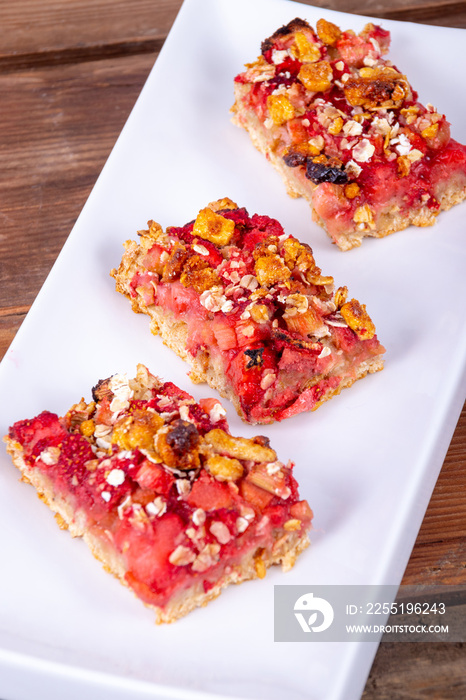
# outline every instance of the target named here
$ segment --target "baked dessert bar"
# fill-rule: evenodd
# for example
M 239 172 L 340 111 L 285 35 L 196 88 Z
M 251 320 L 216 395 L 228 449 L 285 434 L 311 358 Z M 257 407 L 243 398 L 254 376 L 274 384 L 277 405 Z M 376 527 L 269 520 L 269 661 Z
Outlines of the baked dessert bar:
M 196 219 L 181 227 L 168 227 L 165 232 L 159 224 L 150 220 L 148 229 L 140 232 L 140 242 L 127 241 L 121 265 L 112 271 L 117 290 L 129 298 L 134 311 L 149 314 L 152 333 L 160 334 L 165 343 L 192 366 L 191 379 L 196 382 L 206 382 L 233 403 L 240 416 L 247 422 L 267 424 L 313 409 L 364 375 L 382 369 L 384 349 L 377 339 L 374 326 L 363 304 L 347 297 L 347 287 L 339 287 L 335 292 L 333 278 L 323 274 L 315 262 L 311 248 L 285 233 L 279 222 L 267 216 L 251 215 L 227 198 L 212 203 L 200 211 Z
M 46 410 L 33 419 L 16 422 L 5 439 L 8 451 L 27 482 L 34 484 L 40 498 L 54 511 L 60 527 L 68 528 L 72 536 L 82 536 L 98 559 L 156 613 L 157 622 L 170 622 L 217 597 L 228 584 L 265 576 L 267 567 L 280 563 L 285 571 L 292 567 L 298 554 L 309 545 L 307 532 L 313 515 L 306 501 L 299 499 L 297 483 L 292 475 L 292 463 L 282 464 L 266 437 L 244 438 L 230 436 L 223 407 L 213 398 L 196 403 L 192 397 L 169 382 L 163 382 L 139 364 L 134 380 L 119 373 L 95 385 L 92 402 L 79 401 L 61 418 Z
M 254 145 L 265 154 L 281 175 L 291 197 L 303 196 L 311 205 L 314 220 L 322 226 L 340 249 L 347 250 L 359 245 L 365 236 L 382 237 L 413 224 L 417 226 L 432 225 L 440 211 L 448 209 L 466 198 L 466 147 L 451 139 L 448 121 L 431 104 L 422 105 L 405 75 L 384 56 L 389 48 L 390 34 L 379 26 L 368 23 L 358 35 L 351 30 L 343 31 L 333 23 L 320 18 L 315 30 L 304 20 L 296 18 L 262 42 L 260 57 L 235 78 L 234 122 L 248 131 Z

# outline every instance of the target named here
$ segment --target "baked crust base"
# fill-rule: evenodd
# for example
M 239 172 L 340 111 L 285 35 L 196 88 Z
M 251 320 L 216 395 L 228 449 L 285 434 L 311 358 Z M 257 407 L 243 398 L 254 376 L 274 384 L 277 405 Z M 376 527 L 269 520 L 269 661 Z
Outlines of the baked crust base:
M 276 152 L 276 141 L 271 130 L 267 130 L 252 109 L 245 109 L 243 101 L 249 90 L 247 85 L 234 83 L 235 102 L 231 110 L 233 114 L 232 123 L 247 130 L 253 144 L 267 159 L 280 175 L 286 187 L 288 195 L 294 198 L 303 197 L 311 206 L 313 219 L 323 228 L 341 250 L 345 251 L 361 245 L 363 238 L 368 237 L 382 238 L 392 233 L 405 229 L 411 225 L 425 227 L 433 225 L 440 211 L 445 211 L 466 199 L 466 176 L 453 176 L 451 181 L 444 184 L 435 194 L 440 206 L 440 210 L 433 210 L 426 206 L 401 211 L 397 205 L 388 206 L 378 212 L 376 228 L 360 230 L 354 225 L 354 229 L 347 229 L 342 233 L 335 231 L 329 231 L 327 224 L 317 213 L 313 205 L 313 194 L 317 186 L 310 180 L 305 177 L 302 169 L 288 167 Z
M 205 382 L 212 388 L 218 391 L 221 396 L 232 402 L 239 415 L 249 423 L 254 424 L 253 420 L 245 416 L 237 396 L 227 379 L 220 358 L 206 349 L 201 351 L 195 357 L 187 351 L 188 325 L 171 311 L 155 305 L 146 306 L 140 296 L 132 297 L 129 293 L 130 283 L 137 269 L 137 248 L 130 243 L 119 270 L 111 271 L 116 281 L 116 289 L 131 301 L 133 312 L 147 314 L 150 318 L 150 327 L 153 334 L 160 336 L 164 344 L 172 350 L 182 359 L 189 363 L 192 368 L 189 375 L 193 383 L 201 383 Z M 368 374 L 382 370 L 384 365 L 383 357 L 379 355 L 360 363 L 355 372 L 350 376 L 342 376 L 337 386 L 326 389 L 311 410 L 315 410 L 325 402 L 340 393 L 344 388 L 348 388 L 354 383 Z M 273 423 L 275 419 L 271 417 L 269 422 Z M 290 417 L 295 412 L 290 412 Z
M 112 574 L 126 586 L 128 585 L 125 579 L 126 569 L 123 559 L 101 530 L 97 533 L 88 528 L 84 512 L 73 508 L 72 504 L 64 497 L 56 493 L 51 480 L 37 469 L 30 468 L 23 459 L 23 450 L 20 444 L 10 438 L 4 437 L 6 446 L 14 464 L 22 474 L 22 480 L 34 486 L 38 496 L 54 513 L 60 528 L 68 530 L 72 537 L 81 537 L 87 544 L 95 558 L 103 564 L 105 570 Z M 164 608 L 145 603 L 144 604 L 155 612 L 155 620 L 157 624 L 173 622 L 198 607 L 204 607 L 212 600 L 219 596 L 223 589 L 232 584 L 263 577 L 258 570 L 255 559 L 257 552 L 252 550 L 243 559 L 240 565 L 231 567 L 208 592 L 204 591 L 200 583 L 182 591 L 172 598 Z M 298 555 L 310 545 L 307 533 L 289 532 L 275 552 L 260 550 L 262 564 L 267 567 L 280 563 L 284 572 L 292 568 Z

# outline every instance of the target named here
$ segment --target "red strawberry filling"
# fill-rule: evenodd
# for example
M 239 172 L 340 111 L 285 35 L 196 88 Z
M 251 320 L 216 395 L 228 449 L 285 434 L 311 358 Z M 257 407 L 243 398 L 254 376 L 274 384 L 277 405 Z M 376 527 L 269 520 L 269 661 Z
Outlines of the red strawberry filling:
M 300 501 L 291 466 L 281 463 L 265 438 L 243 439 L 230 436 L 222 408 L 216 399 L 208 399 L 199 404 L 172 384 L 159 382 L 139 366 L 139 380 L 128 380 L 121 374 L 95 386 L 93 402 L 76 404 L 63 419 L 46 411 L 34 419 L 16 422 L 9 431 L 10 439 L 21 446 L 28 476 L 40 472 L 52 486 L 53 495 L 65 500 L 74 513 L 73 520 L 85 521 L 85 529 L 102 542 L 104 548 L 113 548 L 123 565 L 125 581 L 144 602 L 162 608 L 189 588 L 206 592 L 237 568 L 239 573 L 244 561 L 253 557 L 259 567 L 262 555 L 281 551 L 284 536 L 304 535 L 313 515 L 305 501 Z
M 344 249 L 358 244 L 362 235 L 373 235 L 377 229 L 399 230 L 418 211 L 417 225 L 428 225 L 441 208 L 448 208 L 465 196 L 466 184 L 466 147 L 451 139 L 449 125 L 444 115 L 438 113 L 432 105 L 423 106 L 407 80 L 392 63 L 383 58 L 389 47 L 390 34 L 377 26 L 369 23 L 358 36 L 353 31 L 342 31 L 330 22 L 319 20 L 315 31 L 303 20 L 296 19 L 280 29 L 262 44 L 262 55 L 236 78 L 236 122 L 252 132 L 259 130 L 265 152 L 276 157 L 290 169 L 290 178 L 296 182 L 299 195 L 313 190 L 312 203 L 315 215 L 338 245 Z M 387 225 L 387 216 L 397 219 L 391 229 Z M 348 241 L 348 234 L 353 231 L 359 234 Z
M 216 367 L 221 366 L 229 391 L 237 398 L 241 415 L 250 422 L 267 423 L 287 417 L 303 410 L 312 410 L 341 384 L 356 379 L 361 365 L 385 352 L 377 339 L 373 325 L 362 306 L 354 300 L 347 302 L 345 287 L 334 292 L 333 278 L 323 275 L 315 263 L 311 249 L 285 233 L 279 222 L 266 216 L 252 215 L 229 201 L 223 208 L 202 210 L 196 220 L 183 227 L 169 228 L 166 235 L 153 227 L 142 235 L 141 252 L 130 270 L 125 289 L 141 310 L 151 314 L 151 308 L 161 309 L 187 325 L 186 350 L 194 360 L 208 353 Z M 366 328 L 354 316 L 353 303 L 358 314 L 366 319 Z M 222 261 L 213 267 L 209 262 L 213 257 Z

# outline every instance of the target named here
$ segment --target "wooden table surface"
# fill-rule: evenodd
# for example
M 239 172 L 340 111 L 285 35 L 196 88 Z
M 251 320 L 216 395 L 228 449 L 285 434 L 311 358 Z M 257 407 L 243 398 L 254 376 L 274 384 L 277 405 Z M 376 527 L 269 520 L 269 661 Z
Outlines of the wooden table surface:
M 178 0 L 0 0 L 0 357 L 3 356 L 32 303 L 85 202 L 131 110 L 182 3 Z M 403 584 L 442 583 L 466 584 L 466 409 L 463 410 L 405 573 Z M 364 700 L 466 699 L 466 654 L 463 644 L 426 643 L 380 644 L 363 696 Z M 307 4 L 379 17 L 466 28 L 466 1 L 447 0 L 315 0 Z

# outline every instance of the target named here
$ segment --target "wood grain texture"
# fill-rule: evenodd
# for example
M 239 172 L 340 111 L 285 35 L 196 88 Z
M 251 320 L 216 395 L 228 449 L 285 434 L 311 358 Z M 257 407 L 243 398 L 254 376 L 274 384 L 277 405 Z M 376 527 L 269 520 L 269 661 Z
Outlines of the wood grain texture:
M 74 0 L 70 1 L 56 0 L 14 0 L 0 0 L 0 70 L 10 70 L 33 65 L 59 64 L 140 53 L 154 52 L 160 49 L 181 5 L 180 0 L 98 0 Z
M 438 643 L 382 643 L 379 647 L 361 700 L 460 700 L 466 697 L 466 675 L 464 671 L 466 658 L 466 646 L 461 643 L 454 644 Z
M 70 231 L 134 104 L 156 57 L 152 54 L 100 61 L 43 68 L 0 75 L 0 91 L 2 95 L 2 115 L 1 126 L 3 142 L 0 152 L 0 189 L 2 193 L 0 208 L 1 231 L 0 236 L 0 308 L 11 306 L 13 299 L 20 299 L 22 304 L 32 303 Z M 27 280 L 24 275 L 25 265 L 28 271 Z
M 442 0 L 438 2 L 425 0 L 395 0 L 391 2 L 384 2 L 380 0 L 365 0 L 361 2 L 357 0 L 301 0 L 303 3 L 323 8 L 384 19 L 392 19 L 451 27 L 466 27 L 466 0 Z
M 0 115 L 0 313 L 0 358 L 4 355 L 66 239 L 127 118 L 181 4 L 180 0 L 15 0 L 0 0 L 0 91 L 3 99 Z M 466 584 L 466 409 L 463 410 L 404 576 L 403 584 L 447 583 Z M 466 697 L 466 646 L 451 644 L 381 644 L 363 695 L 364 700 L 447 700 Z M 465 2 L 415 2 L 408 0 L 389 2 L 366 0 L 313 0 L 310 4 L 374 16 L 407 19 L 451 26 L 466 26 Z

